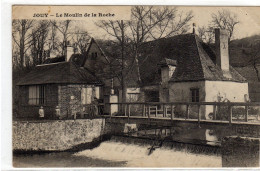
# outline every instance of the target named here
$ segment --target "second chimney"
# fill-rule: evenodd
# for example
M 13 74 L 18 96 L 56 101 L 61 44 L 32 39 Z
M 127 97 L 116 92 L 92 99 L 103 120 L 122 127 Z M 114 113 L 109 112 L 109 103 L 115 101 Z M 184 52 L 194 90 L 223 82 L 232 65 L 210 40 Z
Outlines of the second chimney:
M 216 64 L 220 67 L 223 72 L 224 76 L 229 77 L 230 77 L 229 68 L 229 53 L 228 46 L 229 34 L 227 30 L 225 30 L 217 28 L 216 30 L 215 28 L 215 37 L 216 55 Z

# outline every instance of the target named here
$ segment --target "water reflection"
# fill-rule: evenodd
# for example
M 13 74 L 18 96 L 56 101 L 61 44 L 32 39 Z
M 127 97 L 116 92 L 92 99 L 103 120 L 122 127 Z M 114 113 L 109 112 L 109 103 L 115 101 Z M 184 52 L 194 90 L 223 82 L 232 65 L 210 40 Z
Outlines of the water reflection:
M 139 137 L 143 137 L 147 138 L 163 140 L 165 139 L 179 142 L 188 143 L 199 144 L 203 144 L 215 146 L 220 146 L 221 140 L 225 135 L 221 131 L 228 132 L 224 130 L 209 129 L 203 128 L 196 127 L 198 128 L 178 127 L 169 127 L 171 128 L 164 127 L 160 127 L 162 128 L 146 129 L 140 130 L 134 133 L 127 134 L 128 136 Z
M 205 132 L 206 143 L 210 145 L 217 145 L 215 144 L 219 143 L 218 137 L 217 136 L 215 132 L 213 131 L 215 130 L 206 129 Z

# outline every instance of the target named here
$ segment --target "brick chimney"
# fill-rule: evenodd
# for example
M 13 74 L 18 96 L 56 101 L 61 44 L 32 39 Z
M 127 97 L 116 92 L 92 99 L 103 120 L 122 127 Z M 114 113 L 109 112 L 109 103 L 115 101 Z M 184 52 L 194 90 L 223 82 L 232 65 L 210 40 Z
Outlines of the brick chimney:
M 228 46 L 229 34 L 227 30 L 225 30 L 217 28 L 216 30 L 215 28 L 215 37 L 216 55 L 216 64 L 220 67 L 222 71 L 224 76 L 228 78 L 232 77 L 231 76 L 229 70 L 229 53 Z
M 65 57 L 66 57 L 66 61 L 69 61 L 71 57 L 74 53 L 74 48 L 71 44 L 70 46 L 70 42 L 68 40 L 66 48 L 66 52 Z

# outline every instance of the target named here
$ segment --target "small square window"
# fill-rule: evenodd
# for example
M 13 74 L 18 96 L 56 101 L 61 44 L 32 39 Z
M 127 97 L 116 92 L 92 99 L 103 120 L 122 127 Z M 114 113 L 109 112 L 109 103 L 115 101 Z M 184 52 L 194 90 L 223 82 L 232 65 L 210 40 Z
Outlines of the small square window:
M 191 90 L 191 101 L 194 102 L 199 102 L 199 89 L 198 88 L 189 89 Z
M 97 52 L 92 52 L 91 55 L 91 59 L 94 60 L 97 58 Z

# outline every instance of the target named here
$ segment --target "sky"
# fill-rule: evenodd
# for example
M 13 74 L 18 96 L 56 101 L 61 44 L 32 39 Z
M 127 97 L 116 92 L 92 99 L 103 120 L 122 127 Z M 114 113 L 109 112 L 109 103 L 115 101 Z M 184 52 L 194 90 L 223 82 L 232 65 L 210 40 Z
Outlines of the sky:
M 236 14 L 240 22 L 235 28 L 234 37 L 232 38 L 237 39 L 238 39 L 250 36 L 257 34 L 260 34 L 260 7 L 205 7 L 185 6 L 179 6 L 178 9 L 180 11 L 187 12 L 191 10 L 193 11 L 194 17 L 190 23 L 192 26 L 192 23 L 196 23 L 196 28 L 204 26 L 206 26 L 210 23 L 211 19 L 211 14 L 213 13 L 217 13 L 217 11 L 223 9 L 227 9 Z M 77 22 L 77 26 L 86 29 L 91 35 L 93 37 L 97 39 L 101 38 L 104 39 L 109 39 L 109 38 L 101 28 L 98 28 L 94 23 L 97 21 L 86 20 L 84 21 Z M 191 28 L 190 33 L 192 30 Z

